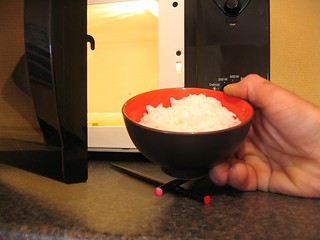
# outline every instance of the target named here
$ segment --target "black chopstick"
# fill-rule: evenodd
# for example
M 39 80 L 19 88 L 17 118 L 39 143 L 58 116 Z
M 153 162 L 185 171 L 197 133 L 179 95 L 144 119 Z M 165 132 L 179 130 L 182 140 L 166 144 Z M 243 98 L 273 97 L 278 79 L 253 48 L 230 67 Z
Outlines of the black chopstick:
M 168 191 L 172 190 L 185 183 L 190 180 L 184 179 L 174 179 L 170 181 L 155 188 L 154 191 L 154 195 L 158 197 L 160 197 L 167 192 L 170 192 Z
M 169 189 L 170 184 L 164 182 L 157 179 L 153 177 L 133 170 L 116 164 L 110 163 L 110 166 L 114 169 L 124 173 L 128 175 L 144 181 L 153 185 L 168 188 L 165 190 L 169 190 L 168 187 Z M 211 197 L 208 195 L 203 196 L 197 193 L 191 192 L 180 186 L 184 180 L 184 182 L 189 181 L 187 180 L 186 180 L 179 179 L 174 183 L 178 185 L 172 190 L 175 190 L 182 194 L 191 198 L 197 201 L 205 204 L 209 204 L 211 201 Z
M 131 169 L 116 164 L 110 163 L 110 166 L 116 170 L 120 171 L 121 172 L 126 173 L 128 175 L 132 176 L 136 178 L 144 181 L 156 186 L 165 184 L 157 179 L 156 179 L 151 176 L 145 174 L 139 173 Z

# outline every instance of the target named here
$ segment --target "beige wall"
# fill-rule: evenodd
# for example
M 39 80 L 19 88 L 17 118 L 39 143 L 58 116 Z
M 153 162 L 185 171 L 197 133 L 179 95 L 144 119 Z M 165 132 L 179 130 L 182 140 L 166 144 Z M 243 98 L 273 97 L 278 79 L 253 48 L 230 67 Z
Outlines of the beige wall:
M 0 84 L 3 84 L 4 80 L 7 80 L 10 76 L 16 64 L 24 51 L 23 38 L 23 1 L 21 0 L 14 0 L 6 1 L 2 0 L 0 3 L 0 80 Z
M 1 111 L 0 116 L 0 151 L 4 149 L 21 149 L 21 145 L 12 140 L 23 140 L 33 142 L 43 142 L 43 138 L 41 134 L 33 108 L 33 104 L 31 98 L 25 93 L 20 90 L 14 83 L 11 75 L 16 65 L 24 52 L 23 16 L 23 0 L 12 0 L 10 1 L 0 1 L 0 107 Z
M 308 100 L 320 105 L 320 96 L 319 92 L 320 88 L 320 30 L 319 23 L 320 25 L 319 15 L 320 9 L 319 0 L 270 0 L 270 5 L 271 11 L 270 15 L 271 47 L 271 81 L 276 83 L 286 88 L 295 92 Z

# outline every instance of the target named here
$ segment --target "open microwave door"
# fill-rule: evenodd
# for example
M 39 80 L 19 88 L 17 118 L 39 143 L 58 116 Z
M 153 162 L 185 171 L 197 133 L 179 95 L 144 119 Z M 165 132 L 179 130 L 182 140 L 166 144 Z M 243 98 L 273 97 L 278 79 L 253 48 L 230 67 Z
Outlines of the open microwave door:
M 26 62 L 28 73 L 28 81 L 36 117 L 43 135 L 44 143 L 32 150 L 24 150 L 20 160 L 28 169 L 36 169 L 41 174 L 47 174 L 67 183 L 83 182 L 87 180 L 87 118 L 86 112 L 87 100 L 86 96 L 87 62 L 87 50 L 86 17 L 87 4 L 86 0 L 78 0 L 74 1 L 64 0 L 53 1 L 49 0 L 24 0 L 24 31 Z M 16 156 L 17 151 L 8 156 Z

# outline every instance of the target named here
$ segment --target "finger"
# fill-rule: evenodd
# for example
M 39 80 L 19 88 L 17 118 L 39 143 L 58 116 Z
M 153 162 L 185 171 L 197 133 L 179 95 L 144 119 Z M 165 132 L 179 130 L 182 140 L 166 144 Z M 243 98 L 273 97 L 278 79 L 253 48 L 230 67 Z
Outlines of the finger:
M 209 177 L 214 184 L 218 186 L 222 186 L 227 184 L 229 171 L 230 165 L 226 162 L 219 164 L 212 168 L 209 172 Z
M 230 167 L 229 173 L 228 184 L 233 187 L 239 190 L 248 191 L 253 191 L 257 189 L 257 179 L 254 170 L 248 165 L 244 163 L 238 162 L 236 163 Z

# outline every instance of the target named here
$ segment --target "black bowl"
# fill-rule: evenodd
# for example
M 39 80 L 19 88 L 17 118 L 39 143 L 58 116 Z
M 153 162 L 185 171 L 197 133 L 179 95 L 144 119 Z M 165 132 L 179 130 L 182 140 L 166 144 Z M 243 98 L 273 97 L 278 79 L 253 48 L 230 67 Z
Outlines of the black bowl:
M 205 175 L 211 167 L 228 159 L 237 151 L 247 135 L 253 119 L 254 111 L 252 106 L 244 100 L 230 96 L 222 92 L 208 89 L 198 88 L 169 88 L 151 91 L 140 94 L 130 99 L 123 105 L 122 112 L 127 130 L 132 141 L 137 148 L 146 158 L 155 163 L 160 165 L 163 171 L 170 176 L 177 178 L 190 179 L 200 177 Z M 209 97 L 213 97 L 220 101 L 224 107 L 236 114 L 241 122 L 240 124 L 226 129 L 213 131 L 201 132 L 176 132 L 156 129 L 144 126 L 139 123 L 146 110 L 147 105 L 157 106 L 161 103 L 166 107 L 170 106 L 170 97 L 180 99 L 190 94 L 203 94 Z

